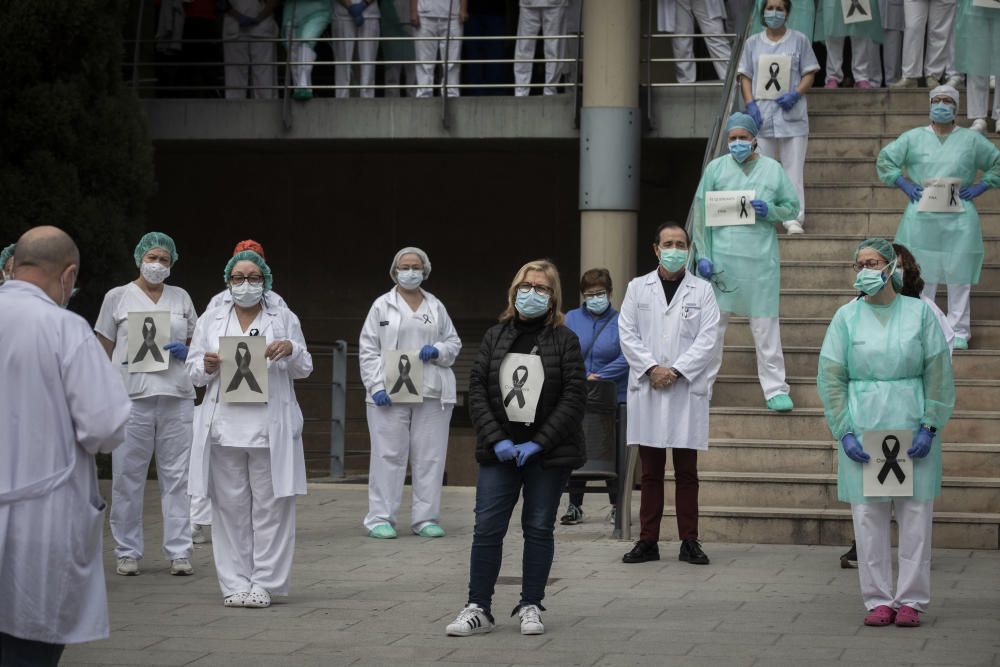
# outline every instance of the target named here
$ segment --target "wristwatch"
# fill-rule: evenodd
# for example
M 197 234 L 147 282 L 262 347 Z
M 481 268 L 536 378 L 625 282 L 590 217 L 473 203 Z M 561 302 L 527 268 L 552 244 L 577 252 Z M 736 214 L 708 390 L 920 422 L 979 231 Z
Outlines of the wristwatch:
M 933 426 L 926 425 L 922 425 L 922 428 L 926 428 L 927 430 L 933 434 L 937 434 L 937 428 Z

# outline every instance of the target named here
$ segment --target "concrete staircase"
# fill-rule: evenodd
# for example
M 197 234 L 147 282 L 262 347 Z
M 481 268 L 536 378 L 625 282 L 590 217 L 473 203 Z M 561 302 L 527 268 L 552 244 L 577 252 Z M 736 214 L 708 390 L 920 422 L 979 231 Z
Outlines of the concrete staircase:
M 926 89 L 903 91 L 815 90 L 809 95 L 811 134 L 806 169 L 806 235 L 781 237 L 782 280 L 781 327 L 788 376 L 796 409 L 788 415 L 767 412 L 757 380 L 753 342 L 745 319 L 734 319 L 727 332 L 725 357 L 711 408 L 710 451 L 701 458 L 701 534 L 706 541 L 848 545 L 852 536 L 849 506 L 836 500 L 836 448 L 825 422 L 815 384 L 819 348 L 828 323 L 837 308 L 857 294 L 850 288 L 854 276 L 848 262 L 859 240 L 871 236 L 893 237 L 906 200 L 901 192 L 883 186 L 876 178 L 875 159 L 879 150 L 905 130 L 928 123 Z M 1000 545 L 1000 192 L 993 189 L 977 200 L 986 242 L 986 262 L 981 283 L 973 290 L 973 348 L 953 355 L 958 398 L 955 413 L 944 431 L 944 483 L 941 497 L 935 502 L 935 547 L 997 549 Z M 668 536 L 676 530 L 671 511 L 662 526 Z M 938 304 L 945 306 L 943 287 L 939 289 Z

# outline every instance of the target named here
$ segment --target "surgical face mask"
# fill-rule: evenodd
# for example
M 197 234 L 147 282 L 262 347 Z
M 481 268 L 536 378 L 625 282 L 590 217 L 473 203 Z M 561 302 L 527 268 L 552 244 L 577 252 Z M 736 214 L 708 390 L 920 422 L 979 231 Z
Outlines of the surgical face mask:
M 156 285 L 163 283 L 170 274 L 170 268 L 157 262 L 143 262 L 140 266 L 140 273 L 143 278 L 151 284 Z
M 251 308 L 257 305 L 262 299 L 264 289 L 262 285 L 252 285 L 248 282 L 244 282 L 243 284 L 231 287 L 230 289 L 235 303 L 244 308 Z
M 865 268 L 858 272 L 854 285 L 855 289 L 860 291 L 869 296 L 872 296 L 882 290 L 895 270 L 895 261 L 885 269 L 873 269 Z
M 423 274 L 422 270 L 410 269 L 398 270 L 397 277 L 398 284 L 406 289 L 415 289 L 423 282 Z
M 734 140 L 729 143 L 730 154 L 737 162 L 743 164 L 753 152 L 753 146 L 751 141 L 743 140 Z
M 774 29 L 781 27 L 785 23 L 786 17 L 786 12 L 779 10 L 764 10 L 764 22 L 767 27 Z
M 946 103 L 938 102 L 931 105 L 930 113 L 930 117 L 933 122 L 940 123 L 948 123 L 954 121 L 956 114 L 956 109 L 954 105 Z
M 67 309 L 70 301 L 72 298 L 78 291 L 74 286 L 69 289 L 69 296 L 66 295 L 66 289 L 63 284 L 61 278 L 60 280 L 61 299 L 59 305 L 63 309 Z M 76 278 L 74 277 L 70 284 L 75 283 Z
M 534 290 L 530 290 L 526 293 L 518 292 L 515 299 L 515 308 L 525 319 L 534 319 L 540 317 L 549 311 L 550 297 L 537 294 Z
M 603 294 L 585 297 L 585 304 L 588 311 L 595 315 L 599 315 L 605 312 L 609 306 L 609 300 L 607 294 Z
M 661 249 L 660 254 L 660 264 L 665 270 L 671 273 L 675 273 L 685 266 L 688 258 L 688 252 L 686 249 L 672 248 Z

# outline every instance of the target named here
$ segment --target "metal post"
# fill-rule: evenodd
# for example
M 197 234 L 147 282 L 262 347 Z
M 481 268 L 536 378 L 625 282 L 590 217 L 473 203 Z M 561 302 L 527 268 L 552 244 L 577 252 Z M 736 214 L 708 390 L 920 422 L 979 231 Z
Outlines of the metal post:
M 293 123 L 291 111 L 291 101 L 289 93 L 289 84 L 291 77 L 290 63 L 292 59 L 291 53 L 292 37 L 294 29 L 297 3 L 293 1 L 291 3 L 291 12 L 287 24 L 285 74 L 283 96 L 282 118 L 284 127 L 286 131 L 291 131 Z
M 442 71 L 441 93 L 442 101 L 442 127 L 446 130 L 450 129 L 450 125 L 448 115 L 448 93 L 447 89 L 448 77 L 448 69 L 450 49 L 452 19 L 454 12 L 454 7 L 456 0 L 450 0 L 449 5 L 449 12 L 446 31 L 446 36 L 444 52 L 442 59 L 443 64 Z
M 634 447 L 628 447 L 625 467 L 624 484 L 623 492 L 619 499 L 620 506 L 616 513 L 622 518 L 621 527 L 621 539 L 627 541 L 631 541 L 631 511 L 632 497 L 635 480 L 635 476 L 638 460 L 638 446 Z
M 138 83 L 138 70 L 140 58 L 140 50 L 142 42 L 141 35 L 143 17 L 145 2 L 138 2 L 138 14 L 135 39 L 135 44 L 133 57 L 132 78 L 132 87 L 138 97 L 137 89 Z
M 620 403 L 617 407 L 616 432 L 616 467 L 617 477 L 615 481 L 617 488 L 615 511 L 615 519 L 612 537 L 621 540 L 623 525 L 630 522 L 630 514 L 624 512 L 622 499 L 625 492 L 625 473 L 628 455 L 626 440 L 626 430 L 627 406 Z
M 651 65 L 653 56 L 652 48 L 653 40 L 653 9 L 654 3 L 648 0 L 647 7 L 646 59 L 646 112 L 647 127 L 650 129 L 655 129 L 654 112 L 654 107 Z
M 347 343 L 343 340 L 339 340 L 334 343 L 332 358 L 331 397 L 330 454 L 330 477 L 336 479 L 343 479 L 345 475 L 345 454 L 347 367 Z
M 583 18 L 584 0 L 580 0 L 578 9 L 580 14 L 577 26 L 576 40 L 577 44 L 576 55 L 575 83 L 574 87 L 574 107 L 575 111 L 574 120 L 574 128 L 579 130 L 581 123 L 581 118 L 582 96 L 580 92 L 581 87 L 582 67 L 582 56 Z

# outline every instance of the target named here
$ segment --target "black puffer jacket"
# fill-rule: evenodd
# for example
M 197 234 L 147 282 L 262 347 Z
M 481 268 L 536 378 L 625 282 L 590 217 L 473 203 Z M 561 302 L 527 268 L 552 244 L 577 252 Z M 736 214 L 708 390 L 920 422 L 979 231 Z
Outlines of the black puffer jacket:
M 544 449 L 540 455 L 544 468 L 560 467 L 579 468 L 587 461 L 582 425 L 586 399 L 586 379 L 581 350 L 577 336 L 565 326 L 547 326 L 538 334 L 537 343 L 545 377 L 535 419 L 536 429 L 534 440 Z M 476 459 L 481 464 L 498 464 L 493 445 L 509 437 L 506 428 L 508 421 L 503 405 L 499 377 L 501 363 L 518 336 L 518 332 L 511 320 L 493 326 L 486 332 L 470 377 L 470 413 L 477 437 Z

